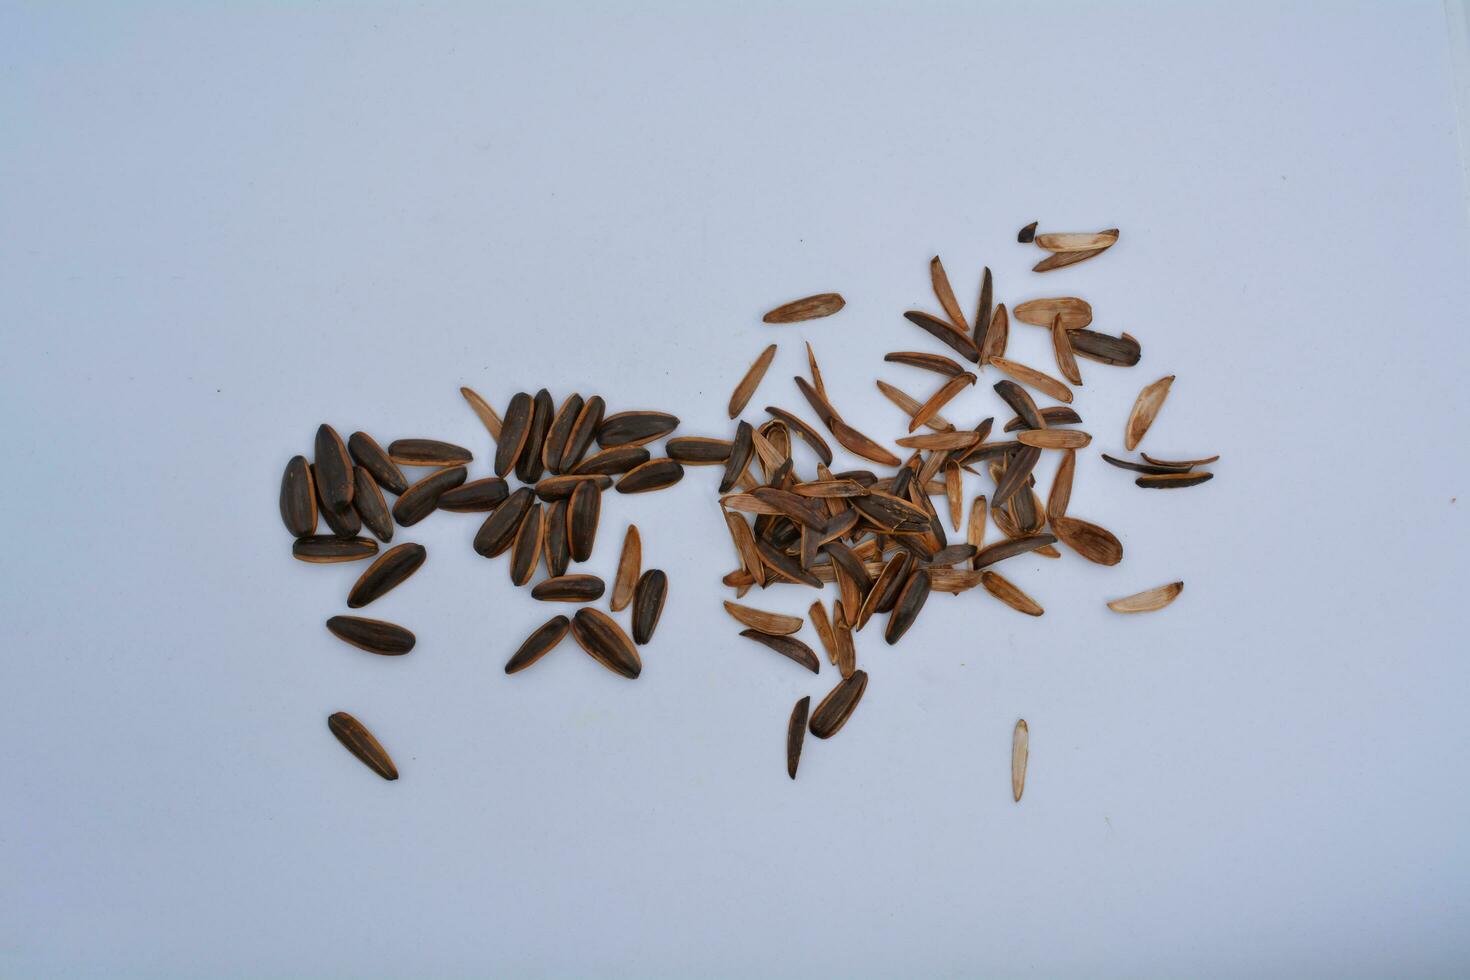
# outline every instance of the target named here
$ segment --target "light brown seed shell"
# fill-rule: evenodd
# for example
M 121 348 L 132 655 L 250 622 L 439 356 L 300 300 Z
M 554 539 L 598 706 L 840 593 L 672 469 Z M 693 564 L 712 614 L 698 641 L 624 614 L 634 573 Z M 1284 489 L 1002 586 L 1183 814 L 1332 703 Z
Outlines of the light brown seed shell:
M 1042 429 L 1023 430 L 1017 433 L 1017 440 L 1024 445 L 1045 449 L 1073 450 L 1086 447 L 1091 441 L 1091 435 L 1081 430 L 1071 429 L 1050 428 Z
M 1065 516 L 1070 499 L 1074 478 L 1076 462 L 1076 451 L 1068 448 L 1063 455 L 1049 493 L 1045 512 L 1048 520 L 1054 520 Z
M 1047 328 L 1052 326 L 1057 316 L 1062 316 L 1061 326 L 1068 331 L 1087 327 L 1093 320 L 1092 306 L 1086 301 L 1076 297 L 1050 297 L 1025 302 L 1016 306 L 1013 312 L 1018 321 Z
M 985 337 L 984 347 L 980 354 L 980 362 L 982 366 L 1004 356 L 1008 345 L 1008 330 L 1009 320 L 1005 304 L 997 304 L 991 319 L 991 323 Z
M 802 298 L 782 305 L 766 313 L 762 318 L 764 323 L 779 324 L 792 323 L 830 316 L 841 310 L 845 305 L 844 299 L 838 293 L 823 293 Z
M 889 383 L 878 379 L 875 384 L 883 394 L 910 418 L 920 409 L 921 403 L 916 399 Z M 938 414 L 933 414 L 924 424 L 931 429 L 940 432 L 953 431 L 955 426 Z
M 1167 397 L 1175 376 L 1170 374 L 1144 387 L 1140 392 L 1131 411 L 1125 427 L 1125 448 L 1129 451 L 1133 451 L 1148 431 Z
M 768 369 L 777 351 L 777 344 L 769 344 L 757 358 L 737 385 L 731 397 L 728 407 L 729 418 L 734 419 L 742 412 L 755 392 Z
M 1033 266 L 1032 272 L 1046 272 L 1076 264 L 1101 254 L 1107 248 L 1098 248 L 1090 250 L 1054 253 Z
M 1043 615 L 1044 609 L 1030 597 L 1008 580 L 995 572 L 987 570 L 981 573 L 981 585 L 991 594 L 1012 608 L 1027 615 L 1038 617 Z
M 1159 610 L 1169 605 L 1182 593 L 1183 581 L 1178 581 L 1150 589 L 1122 598 L 1107 602 L 1108 608 L 1118 613 L 1139 613 Z
M 931 283 L 937 299 L 955 327 L 961 331 L 969 333 L 970 327 L 956 299 L 952 288 L 939 256 L 935 255 L 930 263 Z
M 494 408 L 472 389 L 468 387 L 461 387 L 460 392 L 482 422 L 493 439 L 498 442 L 501 436 L 502 428 L 502 420 Z
M 786 615 L 753 608 L 728 601 L 724 601 L 724 608 L 731 617 L 748 627 L 769 635 L 778 636 L 790 635 L 799 631 L 803 625 L 802 617 Z
M 1051 330 L 1053 349 L 1059 372 L 1073 385 L 1082 385 L 1082 379 L 1071 343 L 1069 332 L 1061 326 L 1061 318 L 1059 314 L 1054 320 Z
M 1011 778 L 1014 802 L 1019 802 L 1023 794 L 1029 754 L 1029 730 L 1026 720 L 1017 720 L 1013 733 L 1011 769 Z
M 1059 401 L 1069 404 L 1073 399 L 1072 392 L 1064 383 L 1026 365 L 1000 357 L 995 357 L 989 362 L 1017 381 L 1042 392 Z
M 1051 521 L 1052 530 L 1060 541 L 1089 561 L 1106 566 L 1116 565 L 1123 558 L 1123 548 L 1120 541 L 1106 529 L 1081 519 L 1062 516 Z
M 837 647 L 832 625 L 821 599 L 813 602 L 808 611 L 808 617 L 828 657 L 829 663 L 835 665 L 837 661 Z
M 611 610 L 615 612 L 622 610 L 631 602 L 641 570 L 641 537 L 638 527 L 634 524 L 630 524 L 626 530 L 609 605 Z
M 1049 233 L 1036 235 L 1034 241 L 1037 246 L 1048 251 L 1060 253 L 1105 249 L 1117 242 L 1119 235 L 1119 229 L 1110 229 L 1099 232 L 1083 233 Z

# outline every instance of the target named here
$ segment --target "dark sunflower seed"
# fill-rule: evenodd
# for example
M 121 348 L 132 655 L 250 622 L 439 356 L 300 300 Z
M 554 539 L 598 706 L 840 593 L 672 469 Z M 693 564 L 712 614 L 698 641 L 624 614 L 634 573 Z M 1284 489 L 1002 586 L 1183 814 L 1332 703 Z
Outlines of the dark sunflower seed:
M 835 565 L 847 574 L 862 593 L 866 593 L 872 586 L 872 580 L 867 572 L 862 560 L 849 548 L 840 542 L 834 540 L 823 545 L 822 550 L 830 556 Z M 852 607 L 854 614 L 858 610 L 855 603 Z
M 515 466 L 525 446 L 529 434 L 534 411 L 534 403 L 531 395 L 519 391 L 510 400 L 504 417 L 501 436 L 497 443 L 493 468 L 496 476 L 505 477 Z
M 675 437 L 666 441 L 665 448 L 670 458 L 684 465 L 717 465 L 727 461 L 731 451 L 731 443 L 726 440 L 703 437 Z
M 569 434 L 561 460 L 562 472 L 570 472 L 581 461 L 602 423 L 605 410 L 605 403 L 601 396 L 592 396 L 584 404 Z
M 901 562 L 886 583 L 882 581 L 884 575 L 880 574 L 880 581 L 875 584 L 875 590 L 880 593 L 872 612 L 879 613 L 887 613 L 892 611 L 909 576 L 914 559 L 912 555 L 905 553 L 894 556 L 890 561 L 891 566 L 895 560 Z
M 1024 445 L 1009 455 L 1005 473 L 997 486 L 991 502 L 993 507 L 999 507 L 1005 504 L 1013 493 L 1026 484 L 1041 454 L 1041 448 Z
M 931 590 L 931 582 L 929 573 L 926 569 L 920 568 L 911 573 L 899 593 L 893 610 L 890 614 L 885 633 L 885 641 L 891 645 L 895 644 L 913 624 L 926 602 Z
M 1140 361 L 1141 349 L 1137 341 L 1125 334 L 1121 337 L 1115 337 L 1085 329 L 1070 331 L 1070 339 L 1076 355 L 1106 364 L 1124 366 L 1134 366 Z
M 328 619 L 325 625 L 334 636 L 364 651 L 385 656 L 396 656 L 406 654 L 412 650 L 416 642 L 414 634 L 405 628 L 389 622 L 352 616 L 339 616 Z
M 426 559 L 426 549 L 421 545 L 414 543 L 404 543 L 388 550 L 376 559 L 362 574 L 349 592 L 347 604 L 350 608 L 360 608 L 380 597 L 413 575 L 422 565 Z
M 833 458 L 832 450 L 828 444 L 812 426 L 797 416 L 783 409 L 767 405 L 765 410 L 774 417 L 784 422 L 797 433 L 817 455 L 824 465 L 831 465 Z
M 563 473 L 563 457 L 571 432 L 584 404 L 581 396 L 574 393 L 566 399 L 556 413 L 548 428 L 543 447 L 543 463 L 547 471 L 553 474 Z
M 1079 414 L 1069 406 L 1050 406 L 1039 410 L 1039 414 L 1048 427 L 1075 424 L 1080 424 L 1082 420 Z M 1018 416 L 1005 423 L 1004 432 L 1010 432 L 1025 428 L 1037 428 L 1037 426 L 1029 425 L 1022 417 Z
M 632 633 L 634 641 L 639 645 L 646 645 L 651 639 L 661 616 L 667 595 L 668 585 L 666 573 L 659 569 L 650 569 L 641 576 L 635 589 L 632 607 Z
M 330 507 L 321 500 L 319 510 L 320 515 L 334 535 L 341 537 L 353 537 L 361 532 L 361 519 L 354 506 L 350 505 L 345 509 L 337 510 Z M 355 481 L 354 483 L 354 503 L 356 502 Z M 317 483 L 319 499 L 321 484 Z M 315 480 L 315 470 L 313 466 L 313 480 Z
M 515 465 L 515 473 L 522 483 L 533 483 L 540 479 L 544 468 L 543 457 L 546 437 L 556 407 L 547 389 L 543 388 L 538 391 L 533 400 L 532 413 L 524 446 Z
M 1144 488 L 1162 489 L 1191 487 L 1208 481 L 1213 478 L 1213 473 L 1204 471 L 1195 471 L 1183 473 L 1172 473 L 1138 477 L 1135 482 L 1137 486 Z
M 719 493 L 728 493 L 740 478 L 748 465 L 753 452 L 753 427 L 742 419 L 737 426 L 736 434 L 727 457 L 724 475 L 719 486 Z
M 651 454 L 647 448 L 640 446 L 617 446 L 602 450 L 582 460 L 573 470 L 574 475 L 613 475 L 625 473 L 648 461 Z
M 338 434 L 330 425 L 322 424 L 317 431 L 315 440 L 314 475 L 320 500 L 326 508 L 339 514 L 350 509 L 353 496 L 352 463 L 346 447 Z
M 836 734 L 847 722 L 864 694 L 868 678 L 865 671 L 858 669 L 849 677 L 841 681 L 822 701 L 811 715 L 808 726 L 811 734 L 818 738 L 826 739 Z
M 569 501 L 567 512 L 567 537 L 572 558 L 580 563 L 590 559 L 593 549 L 600 516 L 601 491 L 594 482 L 583 482 L 574 491 Z
M 377 542 L 369 538 L 343 538 L 325 535 L 312 535 L 298 539 L 293 543 L 292 554 L 296 559 L 313 563 L 332 563 L 356 561 L 371 557 L 378 552 Z
M 568 500 L 558 500 L 550 506 L 544 519 L 546 524 L 543 536 L 543 552 L 548 575 L 558 577 L 566 574 L 571 558 L 568 536 Z
M 401 495 L 410 483 L 398 466 L 372 437 L 363 432 L 353 432 L 347 444 L 352 459 L 370 473 L 381 488 L 396 495 Z
M 767 634 L 755 629 L 745 629 L 739 635 L 768 647 L 814 673 L 819 673 L 819 660 L 815 652 L 806 644 L 789 636 L 777 636 Z
M 392 540 L 394 523 L 381 490 L 372 475 L 365 467 L 358 465 L 354 472 L 354 507 L 364 525 L 380 540 L 386 543 Z
M 385 780 L 397 780 L 398 774 L 390 756 L 368 729 L 347 712 L 336 712 L 328 718 L 329 729 L 342 745 L 357 758 Z
M 786 746 L 788 776 L 795 780 L 805 735 L 811 698 L 807 696 L 796 701 L 789 719 Z
M 565 616 L 558 615 L 549 620 L 530 635 L 507 662 L 504 669 L 506 674 L 514 674 L 532 665 L 562 641 L 569 629 L 571 621 Z
M 656 458 L 642 464 L 625 474 L 615 487 L 619 493 L 637 493 L 653 491 L 665 488 L 679 482 L 683 475 L 683 469 L 680 464 L 668 458 Z
M 578 486 L 585 482 L 591 482 L 601 490 L 605 490 L 612 485 L 612 480 L 608 475 L 594 474 L 566 474 L 553 477 L 545 477 L 537 483 L 534 489 L 538 498 L 548 502 L 570 498 Z
M 955 350 L 971 362 L 979 362 L 980 358 L 978 350 L 968 335 L 959 332 L 955 327 L 940 319 L 921 311 L 905 311 L 905 318 Z
M 979 570 L 1005 559 L 1053 544 L 1058 539 L 1054 535 L 1044 533 L 1024 536 L 1010 539 L 985 547 L 976 554 L 972 562 L 972 570 Z
M 517 531 L 511 551 L 510 578 L 516 586 L 523 586 L 529 583 L 541 558 L 544 530 L 543 505 L 537 502 L 529 510 Z
M 596 439 L 603 448 L 626 445 L 643 445 L 659 438 L 676 429 L 680 421 L 677 417 L 667 413 L 654 411 L 627 411 L 605 417 L 598 429 Z
M 981 287 L 977 307 L 976 317 L 972 335 L 974 346 L 984 352 L 987 332 L 992 318 L 993 284 L 991 271 L 987 265 L 983 270 Z
M 532 598 L 545 601 L 590 602 L 601 597 L 605 590 L 605 583 L 600 577 L 588 574 L 573 574 L 544 579 L 532 588 Z
M 641 672 L 641 661 L 633 643 L 617 623 L 601 611 L 587 607 L 577 611 L 573 619 L 571 630 L 574 638 L 583 650 L 608 669 L 630 679 L 637 678 Z
M 1045 428 L 1047 423 L 1031 397 L 1021 386 L 1012 381 L 1004 379 L 993 385 L 994 390 L 1012 409 L 1022 421 L 1025 428 L 1032 429 Z
M 851 502 L 876 526 L 884 530 L 901 532 L 922 531 L 929 527 L 929 515 L 921 508 L 897 496 L 874 491 L 865 496 L 851 498 Z
M 442 494 L 464 483 L 467 475 L 466 469 L 461 466 L 439 470 L 414 483 L 400 495 L 393 508 L 393 516 L 400 525 L 406 527 L 417 523 L 434 511 Z
M 962 562 L 968 561 L 976 555 L 978 550 L 975 546 L 967 544 L 958 544 L 945 547 L 934 553 L 929 560 L 928 564 L 935 567 L 950 567 Z
M 796 561 L 762 538 L 757 538 L 756 544 L 757 551 L 765 565 L 779 576 L 793 582 L 821 589 L 823 583 L 813 574 L 800 566 Z
M 839 417 L 835 409 L 827 399 L 826 396 L 805 379 L 797 376 L 793 380 L 821 422 L 830 428 L 834 420 Z
M 965 370 L 960 364 L 945 356 L 928 353 L 903 351 L 905 352 L 890 352 L 883 357 L 886 362 L 903 364 L 935 372 L 948 377 L 961 375 Z
M 751 493 L 752 497 L 785 516 L 805 526 L 820 529 L 825 527 L 829 519 L 825 509 L 817 502 L 789 491 L 778 489 L 772 486 L 756 487 Z
M 440 497 L 437 504 L 438 509 L 455 512 L 488 512 L 493 510 L 509 496 L 508 486 L 504 480 L 498 477 L 488 477 L 468 482 L 445 492 Z
M 289 461 L 283 474 L 280 492 L 280 513 L 284 524 L 293 537 L 303 537 L 314 534 L 317 524 L 317 506 L 313 474 L 305 457 L 297 455 Z
M 1145 463 L 1138 463 L 1122 459 L 1103 453 L 1102 458 L 1111 465 L 1128 470 L 1150 475 L 1176 474 L 1189 472 L 1189 467 L 1162 466 Z
M 1026 244 L 1033 243 L 1038 222 L 1034 221 L 1021 229 L 1017 236 L 1018 243 Z
M 528 511 L 535 502 L 535 493 L 530 487 L 521 487 L 512 493 L 502 505 L 486 519 L 474 538 L 473 547 L 476 552 L 485 557 L 495 557 L 509 549 L 515 540 L 515 536 Z
M 388 448 L 388 455 L 395 464 L 440 468 L 467 464 L 473 460 L 472 453 L 466 448 L 438 440 L 413 438 L 394 440 Z

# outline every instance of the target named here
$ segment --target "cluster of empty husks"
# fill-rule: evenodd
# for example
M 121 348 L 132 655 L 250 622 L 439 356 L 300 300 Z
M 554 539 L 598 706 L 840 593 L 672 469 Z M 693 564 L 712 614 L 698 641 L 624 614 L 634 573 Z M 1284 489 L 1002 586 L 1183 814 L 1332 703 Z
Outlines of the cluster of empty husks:
M 653 458 L 646 446 L 673 431 L 680 420 L 662 412 L 636 411 L 605 415 L 603 398 L 572 395 L 557 407 L 548 391 L 515 394 L 502 417 L 474 391 L 462 391 L 496 442 L 492 476 L 468 481 L 469 449 L 437 440 L 405 439 L 392 442 L 386 451 L 368 434 L 356 431 L 345 443 L 329 424 L 317 429 L 313 463 L 298 455 L 287 464 L 280 491 L 281 519 L 296 538 L 292 555 L 308 563 L 344 562 L 376 558 L 348 592 L 347 607 L 360 609 L 405 581 L 424 564 L 428 553 L 420 543 L 401 543 L 378 555 L 378 542 L 391 543 L 395 526 L 410 527 L 437 510 L 487 513 L 472 543 L 476 552 L 489 559 L 508 553 L 511 583 L 528 586 L 542 567 L 546 575 L 530 589 L 534 600 L 585 604 L 571 617 L 557 615 L 533 632 L 505 664 L 508 675 L 533 665 L 569 633 L 593 659 L 627 679 L 639 677 L 642 663 L 637 648 L 652 639 L 668 590 L 667 576 L 659 569 L 642 570 L 641 542 L 636 527 L 629 526 L 608 607 L 615 613 L 631 606 L 631 638 L 613 617 L 588 604 L 603 598 L 606 584 L 598 576 L 568 572 L 572 563 L 590 560 L 597 537 L 604 490 L 639 494 L 671 486 L 683 477 L 683 466 L 668 457 Z M 342 614 L 326 620 L 329 632 L 370 654 L 405 655 L 416 645 L 413 633 L 397 623 Z M 345 711 L 329 716 L 329 728 L 352 753 L 386 780 L 398 778 L 392 758 L 364 725 Z M 428 467 L 432 472 L 411 483 L 402 467 Z M 331 533 L 316 534 L 319 514 Z M 397 496 L 390 509 L 383 493 Z
M 661 412 L 626 412 L 604 418 L 602 400 L 571 395 L 558 409 L 547 391 L 514 396 L 503 420 L 472 390 L 460 389 L 496 441 L 495 476 L 466 483 L 469 451 L 445 443 L 402 439 L 385 451 L 360 431 L 344 444 L 328 425 L 318 430 L 315 467 L 299 456 L 288 464 L 281 492 L 281 515 L 296 538 L 295 555 L 307 561 L 345 561 L 373 556 L 378 546 L 358 533 L 359 522 L 387 543 L 395 522 L 408 527 L 436 509 L 490 511 L 473 544 L 487 558 L 509 551 L 512 582 L 527 586 L 543 564 L 548 575 L 531 589 L 535 599 L 589 603 L 604 595 L 601 578 L 567 573 L 568 564 L 591 556 L 603 491 L 639 492 L 672 486 L 689 466 L 720 467 L 720 506 L 740 564 L 722 579 L 741 601 L 753 587 L 790 584 L 837 590 L 830 607 L 817 597 L 806 616 L 839 680 L 813 711 L 808 696 L 795 703 L 787 727 L 787 772 L 794 779 L 806 732 L 825 740 L 843 728 L 864 695 L 868 674 L 858 666 L 856 635 L 881 615 L 885 642 L 895 644 L 912 627 L 932 592 L 959 594 L 978 587 L 1017 612 L 1040 617 L 1043 607 L 996 569 L 1006 560 L 1028 553 L 1059 559 L 1059 544 L 1094 563 L 1116 565 L 1123 546 L 1109 530 L 1069 513 L 1077 451 L 1091 444 L 1069 387 L 1082 384 L 1078 359 L 1132 367 L 1141 357 L 1136 339 L 1092 331 L 1092 307 L 1079 297 L 1037 299 L 1008 310 L 993 301 L 992 273 L 983 270 L 973 323 L 964 315 L 938 256 L 931 261 L 931 283 L 944 316 L 909 310 L 904 317 L 962 358 L 921 351 L 888 352 L 885 361 L 927 370 L 941 379 L 923 401 L 880 379 L 876 386 L 907 418 L 907 432 L 893 441 L 906 458 L 847 423 L 829 395 L 811 343 L 805 345 L 810 375 L 793 379 L 817 423 L 848 452 L 876 467 L 833 471 L 834 453 L 818 426 L 786 408 L 769 406 L 755 425 L 741 418 L 778 350 L 769 344 L 739 382 L 730 400 L 731 439 L 672 436 L 679 419 Z M 639 676 L 638 646 L 651 637 L 668 587 L 662 571 L 643 572 L 638 529 L 629 526 L 612 591 L 611 612 L 632 605 L 632 640 L 611 616 L 589 606 L 545 623 L 509 658 L 507 674 L 530 667 L 569 632 L 596 661 L 627 678 Z M 818 674 L 822 657 L 796 637 L 806 620 L 729 600 L 725 610 L 746 629 L 739 634 Z M 940 414 L 988 365 L 1003 375 L 992 387 L 1014 414 L 996 433 L 993 417 L 962 429 Z M 1033 223 L 1017 237 L 1050 253 L 1034 271 L 1060 269 L 1100 254 L 1117 241 L 1118 232 L 1037 234 Z M 422 546 L 405 543 L 379 556 L 349 593 L 349 607 L 363 606 L 412 574 L 425 560 Z M 373 653 L 402 654 L 413 648 L 413 634 L 393 624 L 338 615 L 326 624 L 336 636 Z M 1059 378 L 1006 357 L 1010 317 L 1049 330 Z M 1214 460 L 1104 459 L 1140 473 L 1140 487 L 1187 487 L 1211 478 L 1197 468 Z M 397 775 L 386 752 L 352 716 L 339 712 L 328 723 L 346 747 L 387 779 Z M 1165 401 L 1172 375 L 1144 388 L 1125 426 L 1125 447 L 1134 451 Z M 825 293 L 790 302 L 764 315 L 765 323 L 787 324 L 831 316 L 846 305 L 840 294 Z M 1168 606 L 1183 588 L 1175 582 L 1107 603 L 1116 612 L 1145 612 Z M 1030 734 L 1023 719 L 1014 728 L 1012 790 L 1021 799 Z M 1048 451 L 1058 458 L 1047 499 L 1037 496 L 1035 472 Z M 799 440 L 815 457 L 811 472 L 799 473 L 793 449 Z M 435 466 L 435 471 L 410 486 L 398 466 Z M 966 499 L 965 477 L 989 478 L 989 491 Z M 333 535 L 315 535 L 318 502 Z M 664 456 L 652 459 L 647 445 L 666 436 Z M 390 514 L 381 494 L 384 489 L 400 495 Z M 512 472 L 524 485 L 512 492 L 505 479 Z M 1033 392 L 1060 404 L 1038 405 Z M 991 522 L 1001 537 L 986 543 Z M 585 455 L 595 437 L 601 451 Z

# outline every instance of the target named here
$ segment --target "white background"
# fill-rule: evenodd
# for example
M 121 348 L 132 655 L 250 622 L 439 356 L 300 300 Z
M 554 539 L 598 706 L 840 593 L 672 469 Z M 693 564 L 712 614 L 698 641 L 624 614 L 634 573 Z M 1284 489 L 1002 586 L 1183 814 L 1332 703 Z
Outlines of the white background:
M 1470 958 L 1467 745 L 1467 218 L 1443 8 L 1436 3 L 758 6 L 741 14 L 676 6 L 7 6 L 0 14 L 0 388 L 6 465 L 0 702 L 0 976 L 1318 976 L 1462 974 Z M 1099 328 L 1140 337 L 1145 358 L 1132 370 L 1087 363 L 1076 405 L 1097 441 L 1082 457 L 1071 510 L 1116 530 L 1127 550 L 1118 568 L 1023 557 L 1003 569 L 1048 609 L 1033 621 L 979 593 L 935 599 L 899 647 L 859 634 L 868 697 L 837 739 L 809 743 L 797 783 L 784 775 L 784 727 L 792 702 L 832 685 L 737 637 L 717 580 L 734 562 L 706 468 L 665 494 L 608 498 L 592 570 L 610 575 L 625 523 L 641 525 L 647 563 L 668 570 L 672 597 L 636 683 L 605 672 L 570 643 L 513 679 L 500 669 L 521 638 L 551 614 L 468 547 L 478 518 L 444 513 L 396 536 L 429 547 L 424 571 L 366 612 L 410 625 L 420 642 L 408 658 L 373 658 L 333 640 L 322 627 L 362 567 L 295 563 L 275 505 L 280 471 L 320 424 L 470 444 L 484 476 L 491 443 L 455 389 L 469 383 L 500 405 L 519 387 L 603 393 L 612 409 L 669 409 L 687 434 L 728 435 L 728 392 L 766 342 L 782 348 L 755 401 L 808 413 L 791 383 L 809 338 L 848 420 L 887 440 L 902 432 L 874 377 L 923 393 L 935 377 L 880 361 L 888 349 L 939 350 L 900 313 L 933 308 L 926 263 L 941 254 L 968 309 L 985 263 L 1004 302 L 1072 292 L 1094 303 Z M 1105 464 L 1137 389 L 1167 372 L 1179 377 L 1145 450 L 1224 455 L 1209 486 L 1151 495 Z M 1122 242 L 1100 260 L 1042 277 L 1014 231 L 1034 218 L 1053 231 L 1122 227 Z M 324 718 L 343 708 L 366 721 L 398 759 L 402 780 L 381 782 L 330 738 Z M 837 318 L 777 329 L 758 320 L 775 303 L 832 288 L 849 300 Z M 1165 613 L 1119 618 L 1103 601 L 1180 577 L 1188 588 Z M 1009 733 L 1017 716 L 1030 721 L 1033 764 L 1022 804 L 1009 799 Z M 945 414 L 1007 419 L 988 376 Z M 1015 357 L 1054 370 L 1041 330 L 1013 326 Z M 752 601 L 798 613 L 813 593 L 790 587 Z

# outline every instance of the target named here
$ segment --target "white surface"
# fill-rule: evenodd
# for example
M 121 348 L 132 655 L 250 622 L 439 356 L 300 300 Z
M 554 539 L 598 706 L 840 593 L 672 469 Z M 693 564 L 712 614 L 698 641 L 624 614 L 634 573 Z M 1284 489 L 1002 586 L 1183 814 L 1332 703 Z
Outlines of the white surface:
M 456 8 L 8 8 L 0 17 L 0 318 L 9 526 L 0 609 L 7 667 L 0 695 L 0 974 L 7 976 L 1307 976 L 1464 974 L 1467 958 L 1466 498 L 1467 232 L 1442 5 L 1371 4 L 779 10 L 748 14 Z M 1001 301 L 1072 291 L 1093 301 L 1101 328 L 1139 336 L 1145 360 L 1133 371 L 1087 363 L 1077 405 L 1102 450 L 1114 450 L 1137 389 L 1165 372 L 1180 376 L 1145 449 L 1225 455 L 1210 486 L 1151 496 L 1085 452 L 1071 508 L 1119 531 L 1128 553 L 1117 569 L 1031 557 L 1004 569 L 1048 609 L 1034 622 L 980 594 L 936 599 L 897 649 L 860 634 L 869 695 L 836 740 L 810 744 L 795 785 L 783 773 L 784 722 L 794 699 L 831 686 L 735 637 L 717 580 L 733 561 L 704 469 L 665 495 L 609 499 L 593 570 L 610 573 L 626 521 L 642 525 L 647 559 L 671 574 L 671 600 L 637 683 L 604 672 L 569 643 L 515 679 L 500 670 L 519 638 L 550 614 L 469 549 L 476 517 L 443 514 L 397 536 L 430 548 L 424 571 L 367 611 L 414 627 L 420 647 L 399 661 L 358 654 L 321 629 L 361 568 L 293 563 L 274 503 L 281 466 L 323 419 L 387 439 L 421 434 L 490 447 L 455 389 L 467 382 L 500 404 L 520 385 L 603 393 L 613 407 L 675 410 L 690 434 L 725 434 L 728 391 L 765 342 L 783 347 L 755 402 L 805 410 L 789 380 L 811 338 L 839 407 L 861 428 L 892 439 L 900 419 L 871 386 L 878 375 L 920 392 L 931 377 L 880 361 L 884 350 L 938 348 L 899 316 L 929 298 L 926 261 L 938 251 L 970 307 L 981 263 L 992 265 Z M 1043 279 L 1013 233 L 1032 218 L 1053 229 L 1124 228 L 1106 257 Z M 356 712 L 396 755 L 404 778 L 388 785 L 344 755 L 323 722 L 337 708 Z M 769 305 L 826 288 L 849 299 L 840 317 L 796 328 L 760 325 Z M 1102 601 L 1181 576 L 1188 589 L 1167 613 L 1121 619 Z M 1031 723 L 1031 772 L 1022 804 L 1009 800 L 1009 733 L 1018 715 Z M 1048 367 L 1041 331 L 1015 325 L 1013 351 Z M 1002 413 L 986 381 L 946 414 Z M 812 594 L 795 588 L 756 601 L 799 612 Z

